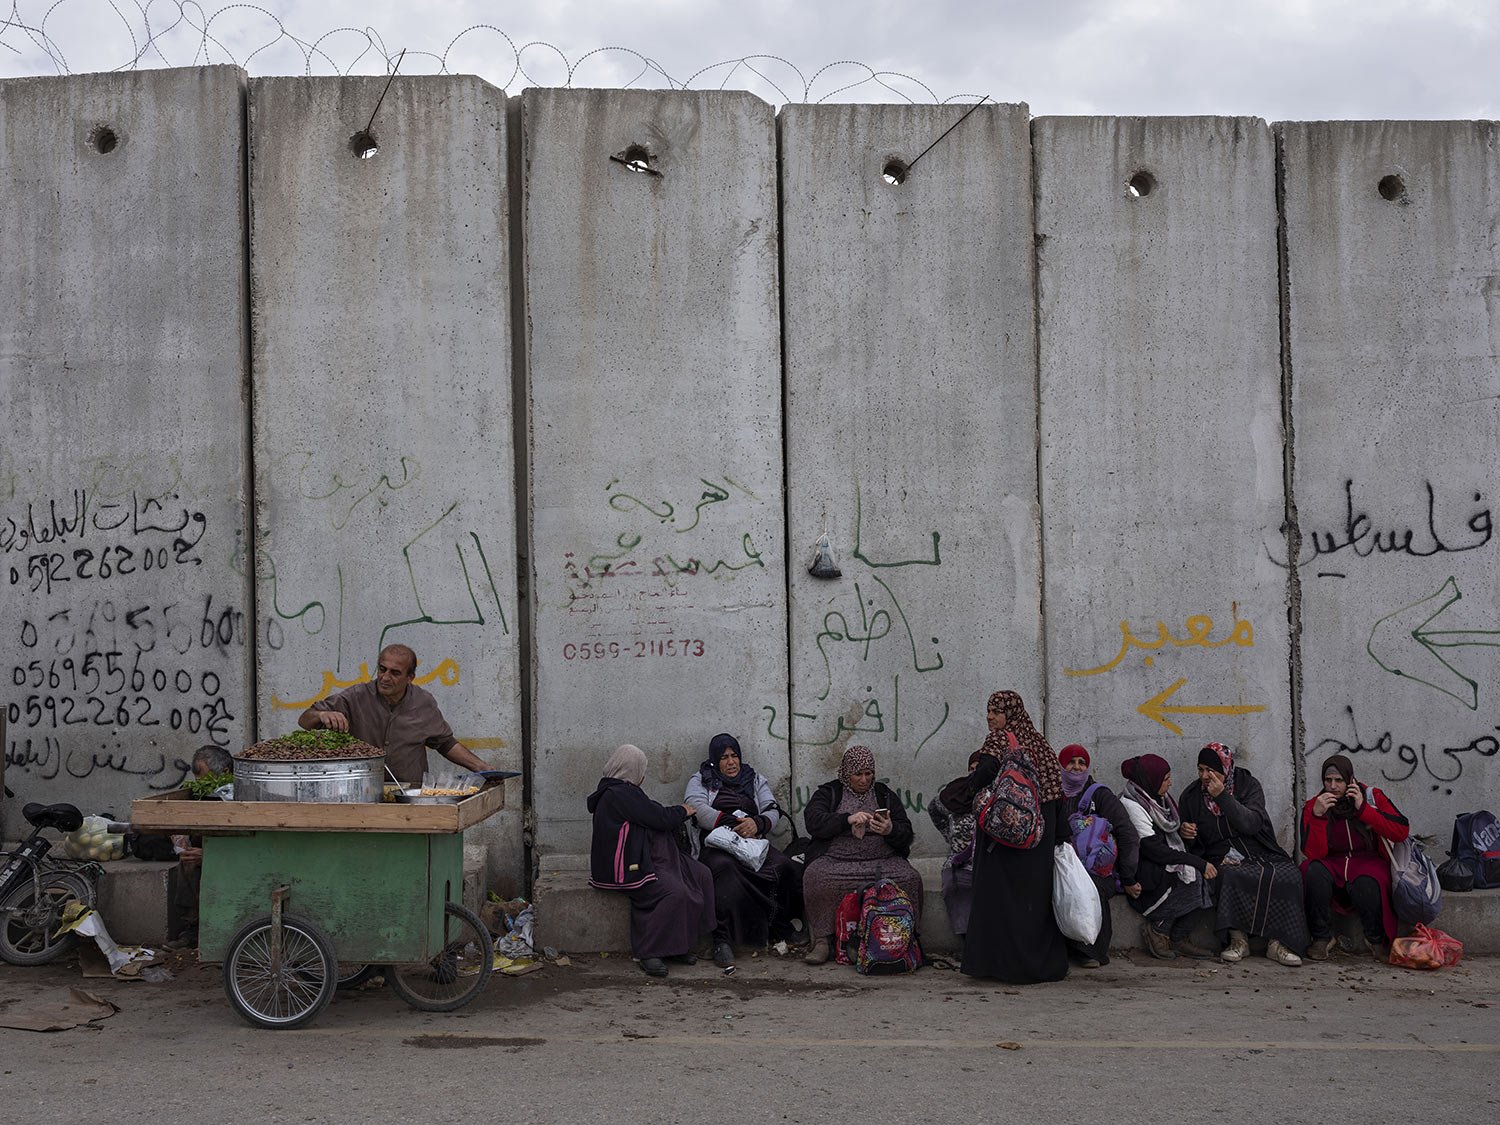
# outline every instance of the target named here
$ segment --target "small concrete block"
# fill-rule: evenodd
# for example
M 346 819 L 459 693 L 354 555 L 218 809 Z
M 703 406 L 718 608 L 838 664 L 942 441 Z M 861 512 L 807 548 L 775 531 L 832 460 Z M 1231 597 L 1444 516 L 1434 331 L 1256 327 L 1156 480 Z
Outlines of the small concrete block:
M 97 908 L 111 937 L 119 944 L 158 946 L 171 938 L 180 926 L 177 895 L 180 866 L 176 861 L 146 861 L 130 858 L 107 863 L 98 887 Z
M 571 952 L 630 952 L 629 914 L 629 898 L 625 893 L 599 890 L 588 885 L 586 872 L 574 870 L 544 870 L 535 882 L 533 892 L 535 907 L 534 934 L 538 948 L 549 946 Z
M 466 843 L 464 847 L 463 868 L 463 882 L 462 903 L 477 914 L 485 901 L 488 888 L 488 851 L 484 843 Z

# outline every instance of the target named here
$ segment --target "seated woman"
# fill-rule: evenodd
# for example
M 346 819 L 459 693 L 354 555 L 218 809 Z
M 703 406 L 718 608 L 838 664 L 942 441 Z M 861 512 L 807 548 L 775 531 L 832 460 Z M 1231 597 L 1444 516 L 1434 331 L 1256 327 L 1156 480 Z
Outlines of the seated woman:
M 1322 764 L 1322 791 L 1304 805 L 1301 820 L 1301 848 L 1306 858 L 1302 865 L 1305 904 L 1311 940 L 1307 955 L 1312 960 L 1326 960 L 1334 944 L 1331 926 L 1331 909 L 1358 913 L 1372 957 L 1381 962 L 1388 960 L 1390 942 L 1396 935 L 1396 923 L 1391 896 L 1390 862 L 1381 840 L 1397 843 L 1409 837 L 1409 822 L 1380 789 L 1372 791 L 1354 778 L 1352 762 L 1345 755 L 1332 755 Z
M 1024 756 L 1038 779 L 1041 820 L 1041 837 L 1034 847 L 1023 849 L 1008 847 L 977 833 L 973 871 L 973 901 L 960 969 L 965 975 L 1018 985 L 1060 980 L 1067 975 L 1069 965 L 1066 941 L 1053 912 L 1054 844 L 1069 839 L 1057 756 L 1032 721 L 1021 697 L 1013 691 L 996 691 L 987 702 L 987 723 L 990 731 L 979 751 L 981 758 L 973 773 L 948 783 L 938 794 L 945 807 L 956 814 L 973 809 L 977 795 L 999 775 L 1002 757 L 1017 752 Z
M 1130 904 L 1147 919 L 1143 932 L 1148 951 L 1159 959 L 1174 959 L 1179 953 L 1197 959 L 1208 959 L 1214 954 L 1189 940 L 1192 912 L 1215 905 L 1207 881 L 1217 877 L 1217 867 L 1200 855 L 1188 853 L 1179 832 L 1181 821 L 1178 806 L 1170 794 L 1171 776 L 1169 764 L 1158 755 L 1148 754 L 1126 760 L 1120 769 L 1127 782 L 1122 802 L 1140 838 L 1137 880 L 1141 890 Z
M 633 745 L 622 745 L 609 757 L 596 790 L 586 802 L 593 819 L 590 886 L 626 892 L 631 898 L 631 949 L 647 976 L 666 977 L 665 959 L 690 964 L 696 960 L 693 950 L 702 935 L 715 927 L 714 885 L 709 870 L 679 850 L 673 833 L 693 811 L 688 805 L 662 806 L 641 791 L 647 764 L 645 753 Z
M 809 964 L 822 964 L 830 958 L 836 911 L 843 896 L 886 878 L 894 882 L 907 894 L 918 913 L 922 906 L 922 880 L 907 859 L 915 833 L 898 794 L 875 780 L 875 759 L 870 748 L 853 745 L 844 752 L 837 777 L 816 789 L 803 814 L 811 841 L 806 852 L 803 888 L 805 915 L 814 944 L 804 960 Z
M 734 952 L 731 944 L 764 948 L 770 940 L 788 936 L 799 898 L 795 867 L 781 851 L 771 846 L 759 871 L 753 871 L 725 850 L 703 845 L 702 836 L 723 825 L 746 839 L 766 838 L 782 817 L 767 781 L 743 761 L 738 741 L 728 733 L 716 735 L 710 742 L 708 756 L 687 784 L 683 802 L 693 809 L 699 833 L 693 833 L 695 855 L 712 873 L 719 930 L 726 936 L 715 941 L 713 959 L 721 969 L 733 964 Z
M 1268 938 L 1266 957 L 1284 966 L 1298 966 L 1308 947 L 1308 932 L 1302 898 L 1302 880 L 1297 866 L 1278 843 L 1267 811 L 1263 788 L 1247 769 L 1235 765 L 1232 751 L 1224 743 L 1205 744 L 1198 755 L 1198 780 L 1187 785 L 1179 804 L 1182 820 L 1180 832 L 1189 851 L 1212 862 L 1218 870 L 1214 891 L 1217 902 L 1217 930 L 1224 945 L 1219 958 L 1234 963 L 1249 955 L 1248 933 Z
M 1126 808 L 1112 791 L 1092 778 L 1090 758 L 1086 748 L 1072 743 L 1059 752 L 1065 816 L 1070 822 L 1075 815 L 1093 815 L 1108 823 L 1117 851 L 1113 872 L 1103 876 L 1089 872 L 1100 899 L 1103 916 L 1101 931 L 1093 944 L 1087 945 L 1069 939 L 1068 944 L 1079 964 L 1085 968 L 1096 968 L 1108 964 L 1112 930 L 1109 901 L 1116 892 L 1117 884 L 1133 897 L 1140 895 L 1140 886 L 1136 881 L 1139 853 L 1139 837 Z
M 967 931 L 972 901 L 972 867 L 975 844 L 975 817 L 972 811 L 953 812 L 946 808 L 939 797 L 934 797 L 928 806 L 927 812 L 933 824 L 944 837 L 949 851 L 941 872 L 943 898 L 952 931 L 962 942 Z M 968 773 L 972 775 L 983 754 L 976 750 L 968 759 Z

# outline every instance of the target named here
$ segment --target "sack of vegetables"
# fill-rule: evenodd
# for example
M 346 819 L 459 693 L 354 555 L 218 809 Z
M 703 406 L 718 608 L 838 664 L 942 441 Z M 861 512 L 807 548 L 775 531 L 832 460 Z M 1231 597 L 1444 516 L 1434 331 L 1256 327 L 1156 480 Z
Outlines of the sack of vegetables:
M 72 859 L 102 861 L 110 861 L 123 858 L 125 851 L 125 838 L 123 834 L 115 834 L 108 831 L 109 820 L 100 816 L 86 816 L 78 829 L 63 836 L 64 851 Z

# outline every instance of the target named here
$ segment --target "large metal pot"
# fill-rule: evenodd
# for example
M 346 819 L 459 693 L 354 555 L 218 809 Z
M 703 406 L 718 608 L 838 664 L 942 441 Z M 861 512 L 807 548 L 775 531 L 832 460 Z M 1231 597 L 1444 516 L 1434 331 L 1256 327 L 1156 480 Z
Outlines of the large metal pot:
M 321 803 L 377 803 L 381 800 L 384 754 L 367 757 L 305 760 L 269 760 L 234 757 L 234 801 L 316 802 Z

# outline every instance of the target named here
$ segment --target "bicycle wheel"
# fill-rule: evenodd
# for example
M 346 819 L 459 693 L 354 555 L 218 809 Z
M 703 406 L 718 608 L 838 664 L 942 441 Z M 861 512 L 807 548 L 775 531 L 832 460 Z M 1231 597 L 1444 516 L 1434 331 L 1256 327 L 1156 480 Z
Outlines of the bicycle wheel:
M 386 975 L 391 987 L 406 1002 L 419 1010 L 437 1012 L 454 1010 L 468 1003 L 482 991 L 493 967 L 493 946 L 488 932 L 475 914 L 464 907 L 450 902 L 445 905 L 444 944 L 441 952 L 429 962 L 387 966 Z
M 337 980 L 336 960 L 330 941 L 316 926 L 298 916 L 283 914 L 281 964 L 273 968 L 271 953 L 271 919 L 269 915 L 250 921 L 233 937 L 224 956 L 223 971 L 226 994 L 238 1013 L 254 1026 L 275 1030 L 293 1029 L 310 1021 L 333 999 Z
M 336 972 L 336 986 L 338 990 L 352 990 L 381 972 L 382 967 L 377 964 L 369 964 L 338 962 Z
M 72 949 L 76 940 L 75 933 L 57 934 L 64 910 L 71 902 L 78 901 L 90 906 L 94 904 L 94 886 L 89 880 L 74 872 L 43 870 L 40 875 L 40 895 L 37 880 L 29 880 L 12 891 L 0 905 L 0 958 L 15 965 L 38 965 L 52 961 Z

